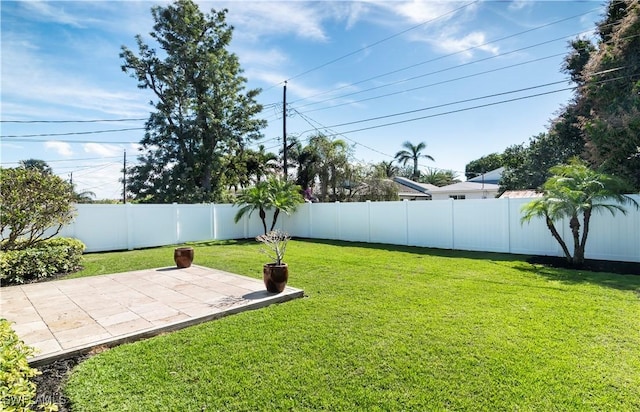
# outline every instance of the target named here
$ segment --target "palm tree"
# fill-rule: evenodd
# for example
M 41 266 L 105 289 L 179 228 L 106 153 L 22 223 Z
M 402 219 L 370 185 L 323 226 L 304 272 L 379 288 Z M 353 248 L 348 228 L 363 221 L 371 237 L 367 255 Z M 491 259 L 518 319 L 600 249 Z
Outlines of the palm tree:
M 389 179 L 394 177 L 400 172 L 397 166 L 393 165 L 393 160 L 391 161 L 382 161 L 375 165 L 376 172 L 380 177 Z
M 423 154 L 422 152 L 426 147 L 426 142 L 421 142 L 414 146 L 410 141 L 406 141 L 401 145 L 404 149 L 397 152 L 395 158 L 400 164 L 406 165 L 410 160 L 413 161 L 413 170 L 412 179 L 416 181 L 419 177 L 420 173 L 418 169 L 418 161 L 420 157 L 425 158 L 434 161 L 433 157 L 427 154 Z
M 583 264 L 585 258 L 584 253 L 589 230 L 590 221 L 593 211 L 604 209 L 614 215 L 618 211 L 626 215 L 626 210 L 622 205 L 632 205 L 637 209 L 640 205 L 633 199 L 623 194 L 626 187 L 625 183 L 620 178 L 600 173 L 590 169 L 585 163 L 577 158 L 572 158 L 568 164 L 563 164 L 552 167 L 550 171 L 553 175 L 543 185 L 544 196 L 526 204 L 522 208 L 523 216 L 521 222 L 528 222 L 535 217 L 544 218 L 546 224 L 552 235 L 561 246 L 567 260 L 571 264 L 579 266 Z M 553 221 L 568 217 L 574 244 L 573 257 L 554 224 Z M 581 224 L 578 216 L 582 214 L 582 235 L 580 235 Z
M 262 222 L 265 233 L 267 233 L 266 216 L 266 210 L 270 208 L 271 202 L 267 182 L 259 182 L 254 186 L 246 189 L 235 199 L 234 204 L 240 207 L 234 218 L 234 222 L 237 223 L 247 212 L 249 217 L 255 210 L 259 210 L 259 216 Z
M 270 231 L 274 230 L 280 212 L 283 212 L 288 215 L 296 211 L 299 204 L 304 203 L 304 200 L 301 194 L 301 187 L 285 179 L 280 179 L 273 177 L 268 180 L 271 205 L 275 210 Z
M 300 187 L 283 179 L 272 177 L 267 180 L 259 182 L 254 186 L 246 189 L 237 197 L 234 203 L 240 207 L 234 218 L 236 224 L 246 213 L 249 217 L 254 211 L 258 210 L 265 234 L 268 232 L 266 221 L 266 210 L 275 209 L 270 231 L 274 229 L 280 212 L 284 212 L 287 214 L 294 212 L 299 204 L 304 202 L 302 197 Z

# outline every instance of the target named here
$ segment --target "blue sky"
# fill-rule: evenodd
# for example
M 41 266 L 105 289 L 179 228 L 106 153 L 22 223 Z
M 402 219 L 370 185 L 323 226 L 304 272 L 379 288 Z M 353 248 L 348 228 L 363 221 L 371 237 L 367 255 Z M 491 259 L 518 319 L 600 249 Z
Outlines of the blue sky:
M 408 1 L 286 1 L 197 2 L 202 10 L 229 8 L 227 19 L 235 28 L 231 49 L 239 58 L 250 88 L 262 88 L 259 102 L 266 106 L 262 116 L 269 121 L 261 143 L 275 153 L 281 145 L 283 81 L 287 80 L 287 136 L 299 136 L 303 142 L 318 131 L 341 138 L 354 146 L 354 162 L 372 163 L 391 159 L 404 141 L 427 142 L 427 151 L 436 161 L 423 161 L 420 166 L 456 170 L 461 178 L 467 162 L 522 142 L 545 130 L 551 118 L 572 96 L 571 85 L 560 69 L 570 38 L 592 36 L 592 29 L 603 13 L 602 1 L 471 1 L 462 2 Z M 144 119 L 149 116 L 151 93 L 136 88 L 136 81 L 121 71 L 120 48 L 124 44 L 135 51 L 134 35 L 141 34 L 148 40 L 152 28 L 151 7 L 162 2 L 140 1 L 2 1 L 1 166 L 14 167 L 20 159 L 45 159 L 58 175 L 75 183 L 78 190 L 91 190 L 100 198 L 120 198 L 123 153 L 126 149 L 129 166 L 135 161 L 137 143 L 142 137 L 144 120 L 78 123 L 18 123 L 14 121 L 61 121 Z M 121 130 L 107 133 L 75 134 L 107 130 Z M 69 134 L 49 137 L 43 134 Z

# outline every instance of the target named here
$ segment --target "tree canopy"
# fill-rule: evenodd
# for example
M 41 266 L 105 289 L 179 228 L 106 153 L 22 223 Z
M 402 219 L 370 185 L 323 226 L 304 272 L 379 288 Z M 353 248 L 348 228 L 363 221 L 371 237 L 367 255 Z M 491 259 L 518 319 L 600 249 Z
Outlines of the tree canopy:
M 394 157 L 400 164 L 406 165 L 410 160 L 413 164 L 413 170 L 411 178 L 416 181 L 417 181 L 420 176 L 418 164 L 420 158 L 425 158 L 434 162 L 434 158 L 430 155 L 423 153 L 423 151 L 427 146 L 425 142 L 421 142 L 415 145 L 409 141 L 405 141 L 402 145 L 403 149 L 397 152 Z
M 557 114 L 546 131 L 531 138 L 529 142 L 508 147 L 501 155 L 502 166 L 506 168 L 501 181 L 501 190 L 538 188 L 552 175 L 550 168 L 577 156 L 587 161 L 592 168 L 623 178 L 631 183 L 631 189 L 640 190 L 640 35 L 640 3 L 636 0 L 610 0 L 605 7 L 605 16 L 596 26 L 597 37 L 595 42 L 585 38 L 578 38 L 569 42 L 569 51 L 564 60 L 561 70 L 569 75 L 576 88 L 574 96 Z M 479 162 L 482 158 L 470 163 Z
M 232 38 L 232 28 L 225 21 L 227 10 L 203 14 L 192 0 L 179 0 L 165 7 L 157 5 L 151 9 L 154 25 L 150 35 L 161 51 L 147 44 L 140 35 L 136 36 L 138 54 L 123 46 L 120 56 L 123 60 L 122 70 L 138 80 L 138 87 L 152 91 L 156 99 L 151 103 L 154 109 L 145 125 L 146 131 L 141 143 L 141 154 L 138 158 L 139 164 L 128 170 L 128 188 L 136 201 L 161 203 L 176 202 L 188 203 L 220 200 L 229 183 L 225 172 L 233 166 L 234 156 L 242 151 L 248 142 L 261 136 L 260 131 L 267 123 L 256 117 L 263 108 L 254 101 L 260 90 L 245 91 L 246 78 L 241 76 L 242 71 L 237 56 L 227 50 Z
M 70 184 L 57 176 L 34 167 L 35 168 L 16 168 L 6 169 L 0 168 L 0 207 L 2 217 L 0 227 L 2 238 L 1 250 L 9 250 L 19 248 L 27 248 L 43 240 L 48 239 L 56 235 L 64 225 L 69 223 L 73 220 L 74 212 L 73 201 L 75 196 Z

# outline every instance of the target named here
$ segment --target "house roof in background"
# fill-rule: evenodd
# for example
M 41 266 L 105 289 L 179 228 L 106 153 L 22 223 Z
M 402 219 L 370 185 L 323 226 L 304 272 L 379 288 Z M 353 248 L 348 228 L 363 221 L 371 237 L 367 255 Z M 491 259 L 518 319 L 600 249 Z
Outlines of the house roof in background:
M 397 177 L 397 176 L 393 178 L 393 181 L 402 186 L 401 192 L 404 191 L 424 193 L 427 193 L 432 190 L 439 188 L 436 186 L 431 184 L 427 184 L 419 183 L 403 177 Z
M 467 180 L 469 182 L 476 182 L 485 183 L 498 184 L 505 169 L 504 167 L 498 168 Z
M 531 198 L 542 197 L 544 194 L 533 189 L 528 190 L 509 190 L 504 192 L 499 198 Z
M 441 187 L 436 187 L 430 190 L 432 192 L 459 192 L 482 191 L 498 191 L 500 186 L 496 184 L 484 183 L 480 183 L 465 181 Z

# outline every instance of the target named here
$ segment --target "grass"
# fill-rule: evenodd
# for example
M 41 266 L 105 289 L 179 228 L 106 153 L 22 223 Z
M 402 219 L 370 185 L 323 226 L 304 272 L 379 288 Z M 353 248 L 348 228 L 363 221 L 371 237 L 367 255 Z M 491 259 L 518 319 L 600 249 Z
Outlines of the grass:
M 640 411 L 640 276 L 582 273 L 578 271 L 535 267 L 514 256 L 338 242 L 292 241 L 287 252 L 291 285 L 305 290 L 306 298 L 232 316 L 151 339 L 111 349 L 80 364 L 64 389 L 77 411 L 137 411 L 160 410 L 186 411 L 361 410 L 371 411 L 428 410 L 580 410 Z M 195 243 L 195 263 L 258 278 L 264 258 L 255 242 L 227 242 Z M 81 277 L 172 264 L 172 247 L 136 251 L 87 255 Z

